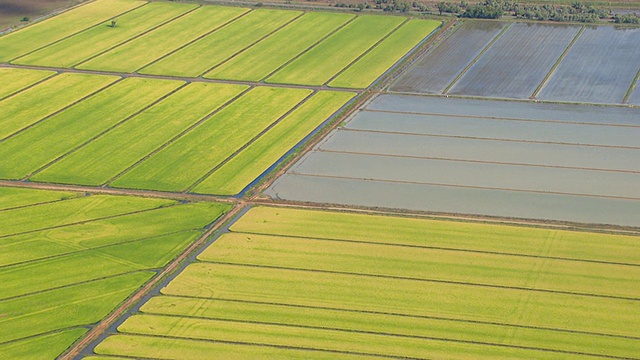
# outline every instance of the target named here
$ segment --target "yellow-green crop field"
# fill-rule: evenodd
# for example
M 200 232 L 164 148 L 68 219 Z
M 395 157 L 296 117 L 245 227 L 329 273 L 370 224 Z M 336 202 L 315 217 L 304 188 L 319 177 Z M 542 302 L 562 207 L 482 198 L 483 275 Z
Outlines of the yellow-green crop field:
M 150 358 L 203 358 L 214 352 L 229 358 L 466 358 L 473 359 L 520 358 L 524 359 L 635 358 L 640 350 L 639 306 L 640 255 L 637 237 L 498 225 L 262 206 L 251 208 L 189 266 L 154 297 L 95 348 L 96 355 Z
M 0 191 L 0 279 L 2 290 L 0 294 L 0 359 L 53 359 L 89 330 L 90 325 L 100 320 L 153 276 L 160 269 L 202 235 L 207 227 L 228 209 L 229 205 L 214 202 L 200 203 L 185 203 L 172 200 L 126 196 L 92 195 L 68 191 L 50 191 L 2 187 Z

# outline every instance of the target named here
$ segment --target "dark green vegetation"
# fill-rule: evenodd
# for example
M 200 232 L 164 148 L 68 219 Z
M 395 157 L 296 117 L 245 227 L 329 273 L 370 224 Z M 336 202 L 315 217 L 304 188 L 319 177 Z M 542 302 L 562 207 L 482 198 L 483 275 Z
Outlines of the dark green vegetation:
M 160 269 L 204 233 L 205 228 L 230 207 L 217 203 L 181 203 L 171 200 L 143 198 L 124 196 L 88 195 L 71 192 L 57 192 L 10 188 L 0 188 L 2 203 L 0 212 L 0 280 L 2 287 L 0 298 L 0 357 L 4 359 L 33 358 L 54 358 L 88 330 L 90 325 L 100 320 L 153 276 Z

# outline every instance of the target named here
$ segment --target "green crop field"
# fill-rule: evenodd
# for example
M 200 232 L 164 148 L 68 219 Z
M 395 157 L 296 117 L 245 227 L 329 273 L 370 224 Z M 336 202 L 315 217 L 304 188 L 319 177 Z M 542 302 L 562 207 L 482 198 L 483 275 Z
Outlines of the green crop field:
M 3 86 L 0 90 L 0 100 L 45 79 L 55 75 L 57 73 L 50 71 L 36 71 L 21 69 L 0 68 L 0 78 L 3 82 Z
M 364 16 L 356 19 L 310 50 L 265 80 L 271 83 L 322 85 L 379 41 L 391 31 L 402 24 L 405 18 L 400 17 Z
M 338 92 L 322 91 L 317 93 L 310 99 L 277 124 L 269 131 L 215 171 L 206 179 L 192 190 L 197 193 L 227 195 L 233 195 L 238 193 L 254 179 L 264 172 L 290 149 L 352 98 L 356 94 L 345 92 Z
M 99 24 L 130 10 L 145 4 L 147 2 L 135 0 L 97 0 L 63 13 L 48 20 L 30 26 L 23 30 L 8 34 L 0 38 L 0 62 L 6 62 L 77 33 L 85 29 Z
M 302 14 L 302 12 L 260 9 L 251 12 L 228 25 L 176 52 L 144 68 L 140 72 L 146 74 L 162 74 L 193 77 L 201 75 L 230 57 L 278 29 Z
M 0 196 L 10 202 L 11 207 L 0 210 L 0 221 L 3 225 L 0 234 L 0 278 L 3 284 L 0 299 L 0 358 L 54 358 L 86 332 L 87 326 L 99 320 L 155 274 L 154 270 L 163 266 L 204 233 L 204 228 L 230 207 L 217 203 L 181 203 L 172 200 L 100 195 L 87 196 L 80 193 L 0 188 Z
M 232 59 L 217 67 L 205 75 L 206 78 L 252 81 L 260 81 L 272 73 L 299 54 L 311 47 L 341 26 L 354 18 L 354 15 L 326 13 L 306 13 L 291 24 Z M 262 59 L 257 64 L 255 59 Z
M 205 35 L 246 12 L 249 9 L 205 6 L 189 13 L 156 30 L 139 37 L 113 49 L 104 54 L 83 63 L 75 68 L 84 69 L 121 72 L 133 72 L 198 38 Z
M 144 33 L 190 10 L 194 9 L 196 5 L 172 3 L 150 3 L 117 18 L 117 25 L 113 27 L 106 23 L 97 26 L 13 61 L 16 64 L 61 67 L 70 67 L 107 50 L 131 38 Z
M 370 85 L 405 54 L 409 51 L 417 44 L 440 26 L 441 22 L 432 20 L 411 20 L 394 32 L 380 44 L 375 47 L 353 65 L 348 68 L 327 85 L 334 87 L 351 88 L 365 88 Z
M 105 184 L 111 179 L 128 168 L 147 155 L 196 123 L 244 90 L 246 86 L 203 83 L 192 83 L 185 87 L 101 137 L 31 178 L 35 181 L 97 185 Z M 102 166 L 94 166 L 97 162 Z
M 254 207 L 230 227 L 231 233 L 222 235 L 164 289 L 118 328 L 120 335 L 108 338 L 95 349 L 97 354 L 155 358 L 154 344 L 171 353 L 190 347 L 195 355 L 220 343 L 242 345 L 242 352 L 260 354 L 266 346 L 314 351 L 319 354 L 357 354 L 374 356 L 419 358 L 428 357 L 481 358 L 587 358 L 608 357 L 633 358 L 640 348 L 637 341 L 640 293 L 635 285 L 640 279 L 637 237 L 498 225 L 269 207 Z
M 208 172 L 246 144 L 311 94 L 310 90 L 263 87 L 256 87 L 234 102 L 223 109 L 196 128 L 143 162 L 132 170 L 116 180 L 111 184 L 116 187 L 156 189 L 161 190 L 184 191 L 203 177 L 208 175 Z
M 4 100 L 0 101 L 0 117 L 2 121 L 2 126 L 0 130 L 0 140 L 24 128 L 29 126 L 54 113 L 103 88 L 119 78 L 112 76 L 99 76 L 67 73 L 58 75 L 25 91 Z M 67 91 L 60 91 L 61 87 Z
M 11 179 L 21 179 L 97 135 L 129 117 L 183 84 L 182 82 L 165 80 L 153 80 L 138 78 L 130 78 L 121 81 L 84 101 L 34 126 L 23 132 L 0 143 L 0 155 L 5 159 L 0 165 L 0 177 Z M 135 91 L 136 97 L 130 96 Z

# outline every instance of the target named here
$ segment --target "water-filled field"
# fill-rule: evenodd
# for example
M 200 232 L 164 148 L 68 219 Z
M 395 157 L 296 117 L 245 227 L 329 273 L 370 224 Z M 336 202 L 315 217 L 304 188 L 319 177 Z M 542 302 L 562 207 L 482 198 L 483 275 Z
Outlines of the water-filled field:
M 302 158 L 281 178 L 276 181 L 266 193 L 278 199 L 443 212 L 636 226 L 640 224 L 634 215 L 640 208 L 640 168 L 637 161 L 640 151 L 637 140 L 640 135 L 639 110 L 632 108 L 569 105 L 462 99 L 422 96 L 380 95 Z

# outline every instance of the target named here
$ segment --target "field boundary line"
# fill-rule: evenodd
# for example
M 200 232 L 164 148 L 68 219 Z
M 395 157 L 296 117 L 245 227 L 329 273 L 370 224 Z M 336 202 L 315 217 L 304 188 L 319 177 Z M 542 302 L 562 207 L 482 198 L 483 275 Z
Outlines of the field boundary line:
M 310 45 L 301 52 L 297 54 L 293 57 L 281 65 L 258 81 L 259 83 L 272 84 L 265 81 L 266 80 L 300 57 L 333 35 L 337 32 L 341 30 L 360 16 L 356 15 L 350 19 L 342 24 L 331 31 L 326 35 L 320 39 Z
M 62 228 L 76 225 L 90 223 L 96 221 L 102 220 L 106 220 L 119 217 L 154 211 L 159 209 L 163 209 L 181 205 L 179 203 L 163 205 L 154 208 L 148 209 L 138 210 L 130 212 L 124 213 L 101 217 L 64 224 L 51 226 L 43 228 L 36 229 L 15 233 L 3 235 L 0 235 L 0 239 L 12 236 L 20 235 L 47 230 Z
M 72 65 L 71 68 L 73 68 L 90 60 L 108 52 L 112 50 L 128 43 L 136 39 L 152 32 L 185 16 L 197 10 L 204 5 L 198 4 L 193 4 L 198 6 L 183 13 L 177 15 L 140 33 L 124 40 L 104 50 L 79 61 L 78 63 Z
M 576 167 L 560 165 L 534 164 L 484 160 L 479 160 L 455 158 L 424 156 L 397 154 L 375 153 L 339 150 L 321 149 L 316 149 L 315 152 L 334 154 L 357 155 L 371 157 L 376 157 L 399 158 L 405 159 L 428 160 L 459 162 L 481 164 L 507 165 L 511 166 L 530 167 L 534 167 L 554 169 L 560 169 L 604 172 L 617 173 L 640 174 L 640 171 L 632 170 L 609 169 L 580 167 Z
M 408 184 L 434 186 L 487 190 L 532 193 L 544 194 L 563 195 L 589 197 L 598 198 L 613 199 L 639 201 L 640 198 L 605 195 L 593 194 L 572 193 L 553 191 L 536 190 L 526 189 L 517 189 L 493 187 L 451 184 L 401 180 L 367 178 L 363 178 L 347 176 L 328 175 L 322 174 L 312 174 L 302 173 L 294 171 L 290 171 L 289 174 L 299 176 L 339 179 L 373 182 Z
M 163 297 L 170 297 L 186 299 L 208 300 L 246 304 L 270 305 L 274 306 L 333 311 L 359 313 L 364 314 L 411 318 L 420 319 L 428 319 L 432 320 L 445 321 L 503 327 L 520 328 L 533 330 L 557 332 L 617 338 L 635 340 L 640 340 L 640 337 L 612 334 L 591 332 L 587 331 L 546 327 L 530 325 L 525 325 L 479 320 L 456 318 L 451 318 L 438 316 L 388 312 L 384 311 L 353 309 L 337 307 L 295 304 L 266 301 L 247 300 L 243 299 L 215 298 L 200 296 L 184 295 L 174 294 L 168 295 L 162 294 Z
M 579 30 L 570 43 L 569 43 L 560 56 L 538 86 L 536 88 L 532 94 L 529 98 L 534 100 L 538 94 L 551 78 L 560 64 L 564 59 L 573 46 L 577 41 L 580 37 L 584 31 L 586 27 L 584 24 Z
M 215 172 L 239 154 L 258 140 L 286 118 L 293 112 L 307 102 L 317 94 L 317 91 L 314 91 L 307 96 L 281 116 L 271 123 L 258 134 L 248 141 L 226 158 L 212 168 L 204 175 L 198 179 L 184 190 L 184 192 L 190 192 L 209 177 Z
M 68 246 L 70 251 L 69 252 L 46 256 L 5 265 L 0 265 L 0 270 L 8 267 L 27 264 L 32 262 L 48 260 L 76 254 L 88 252 L 125 244 L 129 244 L 137 242 L 149 240 L 154 238 L 195 231 L 203 231 L 203 229 L 186 229 L 150 236 L 148 236 L 131 240 L 125 240 L 120 242 L 94 247 L 80 247 L 76 245 L 65 244 L 61 242 L 49 239 L 47 241 Z M 28 242 L 28 240 L 19 242 L 20 243 Z
M 149 4 L 148 1 L 121 13 L 119 13 L 107 19 L 107 20 L 98 22 L 83 29 L 77 32 L 68 35 L 64 37 L 47 44 L 11 59 L 5 63 L 11 63 L 22 58 L 30 55 L 38 51 L 61 42 L 76 35 L 80 34 L 97 27 L 112 19 L 119 17 L 139 9 Z M 89 1 L 91 2 L 83 3 L 79 4 L 63 12 L 63 13 L 82 6 L 96 1 Z M 34 25 L 41 22 L 37 22 L 20 29 L 16 30 L 16 32 L 23 29 L 27 29 L 29 26 Z M 60 14 L 56 14 L 50 18 L 52 18 Z M 48 18 L 44 20 L 51 19 Z
M 71 108 L 109 88 L 119 83 L 124 80 L 124 77 L 119 77 L 121 78 L 115 80 L 77 100 L 72 102 L 71 103 L 52 113 L 43 117 L 35 122 L 23 127 L 9 135 L 1 139 L 0 138 L 0 143 L 1 143 L 22 133 L 53 117 Z
M 510 22 L 505 25 L 497 35 L 487 44 L 485 46 L 476 57 L 474 57 L 468 65 L 463 69 L 461 71 L 453 80 L 450 84 L 445 87 L 441 94 L 447 94 L 451 89 L 467 72 L 492 46 L 511 26 L 514 22 Z
M 182 89 L 189 85 L 189 83 L 184 83 L 153 101 L 149 104 L 140 109 L 97 134 L 81 143 L 81 144 L 70 149 L 61 155 L 55 158 L 39 168 L 33 171 L 21 180 L 27 180 L 45 170 L 56 163 L 60 161 L 67 156 L 79 150 L 99 138 L 124 124 L 133 118 L 150 109 L 159 103 L 175 94 Z
M 217 261 L 208 261 L 198 260 L 204 264 L 229 265 L 229 266 L 246 267 L 269 269 L 306 272 L 339 275 L 357 276 L 395 280 L 402 280 L 455 285 L 500 289 L 512 291 L 535 292 L 573 296 L 591 297 L 618 300 L 636 301 L 640 303 L 640 297 L 632 297 L 603 294 L 588 293 L 560 290 L 545 289 L 528 287 L 503 285 L 449 280 L 411 277 L 403 276 L 353 272 L 333 270 L 302 268 L 270 265 L 266 265 Z
M 254 10 L 252 9 L 246 9 L 246 11 L 232 18 L 216 27 L 210 30 L 190 41 L 169 52 L 154 60 L 146 64 L 132 72 L 134 74 L 138 74 L 139 71 L 168 57 L 181 50 L 206 37 L 218 30 L 225 27 L 230 24 L 234 22 L 240 18 L 246 16 Z
M 625 94 L 625 95 L 622 101 L 623 104 L 628 104 L 628 101 L 630 97 L 633 93 L 636 88 L 637 90 L 637 85 L 640 81 L 640 69 L 639 69 L 631 83 L 629 88 Z
M 7 208 L 0 209 L 0 212 L 14 210 L 31 207 L 35 206 L 44 205 L 60 202 L 67 200 L 77 199 L 78 198 L 82 197 L 82 195 L 77 193 L 75 197 L 65 198 L 63 198 L 52 200 L 33 203 L 26 204 Z
M 576 146 L 619 149 L 634 150 L 640 150 L 640 146 L 624 146 L 600 144 L 578 143 L 574 143 L 554 141 L 546 141 L 536 140 L 518 139 L 496 138 L 476 136 L 458 135 L 435 134 L 429 133 L 416 133 L 397 131 L 380 130 L 370 129 L 358 129 L 343 127 L 339 131 L 364 132 L 384 134 L 409 136 L 430 137 L 447 138 L 462 139 L 494 141 L 499 141 L 519 143 L 548 144 L 549 145 Z
M 0 63 L 0 67 L 21 69 L 36 70 L 42 71 L 43 70 L 56 71 L 62 73 L 72 73 L 96 75 L 112 75 L 124 78 L 140 78 L 166 80 L 178 80 L 188 82 L 197 82 L 223 84 L 255 86 L 265 86 L 292 89 L 324 90 L 328 89 L 339 92 L 351 92 L 360 93 L 364 91 L 363 89 L 337 88 L 330 88 L 322 86 L 315 86 L 292 84 L 265 83 L 250 81 L 244 81 L 221 79 L 212 79 L 200 77 L 192 77 L 165 75 L 145 74 L 137 73 L 128 73 L 107 71 L 95 70 L 88 70 L 73 68 L 65 68 L 27 65 L 7 64 Z
M 82 285 L 99 281 L 115 278 L 121 276 L 132 274 L 145 272 L 150 273 L 155 273 L 158 271 L 154 269 L 138 269 L 134 270 L 131 270 L 105 276 L 95 277 L 97 278 L 86 279 L 81 281 L 38 290 L 27 293 L 12 296 L 0 299 L 0 302 L 8 301 L 25 297 L 63 289 L 75 286 Z M 100 295 L 96 295 L 88 298 L 78 299 L 73 303 L 80 302 L 84 300 L 100 297 Z
M 25 340 L 31 339 L 42 336 L 50 335 L 69 330 L 78 329 L 84 329 L 89 330 L 91 326 L 87 325 L 74 325 L 62 328 L 59 328 L 40 333 L 31 335 L 3 342 L 0 343 L 0 346 L 9 345 L 13 343 Z
M 243 203 L 236 203 L 234 207 L 227 212 L 220 215 L 214 220 L 214 224 L 184 250 L 169 262 L 138 290 L 131 294 L 119 305 L 90 329 L 82 338 L 67 349 L 59 358 L 61 360 L 70 360 L 80 355 L 83 350 L 93 342 L 99 339 L 109 327 L 126 314 L 127 310 L 132 307 L 159 285 L 162 284 L 163 280 L 181 270 L 181 267 L 188 257 L 206 243 L 211 236 L 222 226 L 239 212 L 247 206 Z
M 363 111 L 371 112 L 386 113 L 405 115 L 405 114 L 412 115 L 438 116 L 449 117 L 455 117 L 477 119 L 488 120 L 511 121 L 519 121 L 534 122 L 549 123 L 572 124 L 578 125 L 601 126 L 623 127 L 638 128 L 640 125 L 624 124 L 598 123 L 580 122 L 576 121 L 556 120 L 532 119 L 501 117 L 493 116 L 471 115 L 450 114 L 434 113 L 410 111 L 401 111 L 377 109 L 364 109 Z M 518 102 L 531 103 L 530 101 L 516 101 Z M 418 95 L 425 95 L 423 94 L 415 94 Z
M 51 79 L 61 74 L 61 72 L 57 71 L 55 73 L 51 74 L 51 75 L 39 80 L 13 92 L 8 94 L 3 97 L 0 97 L 0 101 L 3 101 L 19 94 L 26 91 Z M 0 63 L 0 68 L 7 68 L 9 69 L 11 67 L 6 67 L 1 65 Z
M 211 112 L 200 119 L 182 131 L 171 138 L 160 146 L 141 158 L 131 165 L 123 170 L 101 185 L 101 187 L 108 187 L 113 182 L 145 161 L 187 134 L 198 127 L 203 123 L 207 121 L 218 113 L 237 100 L 242 97 L 255 87 L 249 86 L 248 88 L 242 91 L 223 104 L 216 108 Z
M 232 55 L 218 63 L 209 68 L 205 71 L 201 73 L 195 77 L 202 78 L 206 74 L 221 65 L 225 63 L 264 40 L 276 33 L 287 27 L 302 17 L 306 12 L 302 12 L 297 16 L 263 36 L 234 53 Z
M 331 82 L 343 73 L 349 68 L 359 61 L 377 47 L 411 20 L 410 18 L 405 18 L 405 20 L 392 29 L 386 34 L 383 36 L 371 46 L 359 55 L 327 80 L 322 86 L 327 86 Z M 410 51 L 405 54 L 405 55 L 411 52 L 412 48 Z M 394 63 L 389 69 L 393 68 Z M 373 81 L 377 80 L 377 78 Z
M 511 344 L 503 344 L 492 342 L 458 339 L 443 337 L 384 332 L 369 330 L 349 329 L 325 326 L 320 326 L 260 321 L 232 319 L 217 317 L 209 317 L 190 315 L 164 313 L 160 312 L 147 311 L 140 314 L 141 315 L 187 319 L 216 321 L 232 323 L 263 325 L 278 327 L 285 327 L 326 331 L 334 331 L 338 332 L 371 335 L 375 335 L 384 337 L 413 339 L 460 343 L 505 348 L 509 348 L 567 354 L 592 356 L 596 357 L 618 359 L 639 359 L 637 358 L 630 358 L 612 355 L 597 354 L 567 350 L 537 347 Z M 180 338 L 179 336 L 164 335 L 166 336 Z
M 316 237 L 293 235 L 272 233 L 245 231 L 236 231 L 230 230 L 229 233 L 234 234 L 241 234 L 258 235 L 279 237 L 308 240 L 312 241 L 317 240 L 353 243 L 358 244 L 373 245 L 392 246 L 433 250 L 474 253 L 510 257 L 522 257 L 538 259 L 547 259 L 559 261 L 584 262 L 589 263 L 596 263 L 606 265 L 640 267 L 640 264 L 616 262 L 603 260 L 585 259 L 537 255 L 530 254 L 502 252 L 483 250 L 477 249 L 453 248 L 438 246 L 419 245 L 403 243 L 398 243 L 378 242 L 370 240 L 358 240 L 323 237 Z

